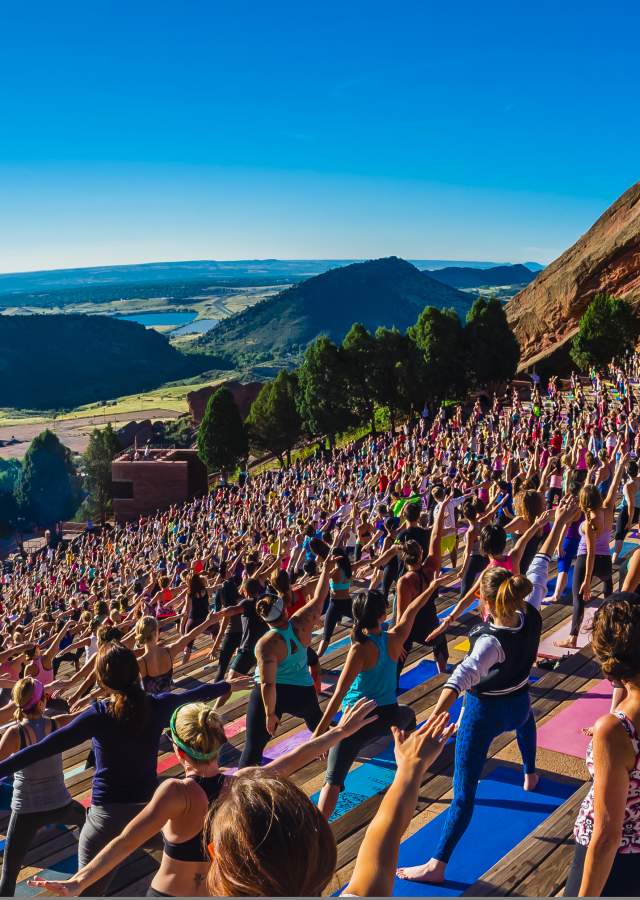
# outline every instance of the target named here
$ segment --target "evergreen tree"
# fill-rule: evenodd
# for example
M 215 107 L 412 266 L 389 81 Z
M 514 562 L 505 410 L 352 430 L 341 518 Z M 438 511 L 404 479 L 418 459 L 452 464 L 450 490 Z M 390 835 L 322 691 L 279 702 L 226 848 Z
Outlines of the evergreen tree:
M 378 363 L 378 350 L 375 339 L 361 323 L 354 323 L 344 339 L 342 345 L 347 395 L 353 417 L 358 423 L 369 424 L 373 433 L 375 433 L 375 398 L 379 390 L 378 380 L 381 373 Z
M 300 437 L 301 421 L 296 402 L 298 383 L 297 374 L 282 370 L 275 380 L 264 385 L 252 406 L 246 423 L 249 436 L 249 442 L 252 449 L 275 454 L 283 466 L 285 453 L 289 466 L 291 451 Z
M 83 456 L 85 475 L 85 485 L 88 493 L 87 502 L 87 511 L 90 516 L 104 523 L 112 509 L 112 482 L 111 465 L 114 458 L 122 449 L 119 441 L 111 425 L 101 428 L 95 428 L 90 435 L 88 446 Z
M 423 357 L 428 397 L 436 406 L 445 399 L 453 399 L 461 397 L 466 388 L 463 328 L 454 309 L 440 309 L 428 306 L 422 311 L 415 325 L 408 328 L 408 334 L 415 342 Z
M 388 408 L 392 428 L 394 428 L 398 417 L 410 415 L 413 410 L 421 411 L 426 395 L 426 371 L 423 357 L 414 341 L 408 336 L 395 329 L 380 328 L 375 332 L 376 346 L 376 366 L 377 370 L 376 385 L 376 402 Z
M 198 454 L 210 472 L 220 470 L 225 478 L 229 472 L 234 471 L 240 461 L 247 455 L 248 449 L 247 433 L 231 391 L 225 388 L 219 388 L 209 399 L 198 433 L 197 444 Z
M 582 370 L 586 370 L 593 366 L 600 368 L 605 366 L 615 357 L 622 356 L 633 349 L 640 330 L 639 323 L 630 305 L 627 301 L 599 292 L 589 304 L 580 321 L 579 329 L 572 342 L 570 355 L 575 364 Z
M 493 382 L 506 382 L 514 377 L 520 357 L 519 345 L 508 324 L 503 304 L 495 296 L 488 299 L 480 298 L 475 301 L 467 316 L 464 335 L 465 339 L 467 363 L 471 382 L 478 387 L 487 385 Z
M 48 429 L 33 439 L 25 455 L 21 477 L 17 490 L 17 499 L 23 516 L 41 526 L 54 526 L 57 522 L 71 518 L 79 507 L 81 499 L 81 485 L 79 477 L 75 469 L 69 449 L 64 446 L 53 432 Z
M 353 424 L 353 418 L 346 395 L 346 371 L 342 351 L 327 336 L 320 336 L 307 347 L 302 364 L 298 370 L 299 391 L 297 397 L 297 405 L 304 427 L 311 434 L 317 436 L 327 435 L 331 444 L 335 444 L 335 437 Z

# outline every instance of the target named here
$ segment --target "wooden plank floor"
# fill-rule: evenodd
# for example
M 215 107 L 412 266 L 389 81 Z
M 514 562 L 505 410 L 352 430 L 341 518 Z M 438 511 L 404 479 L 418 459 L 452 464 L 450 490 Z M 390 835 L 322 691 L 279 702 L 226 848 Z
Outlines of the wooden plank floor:
M 534 894 L 552 896 L 562 889 L 572 854 L 570 835 L 583 787 L 531 835 L 481 878 L 468 893 L 501 895 Z M 599 672 L 588 647 L 581 652 L 561 659 L 554 671 L 533 670 L 539 680 L 531 687 L 532 706 L 538 722 L 553 715 L 560 705 L 585 691 Z M 383 795 L 379 793 L 367 798 L 332 823 L 338 846 L 338 872 L 332 890 L 348 881 L 365 830 Z M 451 797 L 454 745 L 450 744 L 424 778 L 417 807 L 407 832 L 410 836 L 446 807 Z M 52 827 L 40 833 L 36 844 L 28 852 L 20 878 L 20 883 L 44 869 L 52 868 L 75 854 L 77 845 L 74 833 Z M 143 895 L 157 865 L 159 850 L 149 852 L 140 851 L 120 867 L 110 891 L 112 895 Z M 223 752 L 224 764 L 234 766 L 244 742 L 244 721 L 248 695 L 247 691 L 241 696 L 235 694 L 220 712 L 231 737 Z M 89 749 L 88 743 L 64 753 L 65 771 L 69 773 L 67 784 L 74 797 L 88 805 L 93 771 L 84 767 Z M 188 665 L 177 664 L 175 672 L 176 688 L 185 688 L 214 678 L 215 668 L 206 668 L 210 638 L 202 635 L 196 642 L 196 649 Z M 412 704 L 419 722 L 424 720 L 434 706 L 446 676 L 438 675 L 416 685 L 401 695 L 400 702 Z M 295 774 L 294 779 L 309 795 L 320 788 L 327 762 L 321 760 L 310 764 Z M 571 605 L 551 603 L 542 607 L 543 633 L 551 633 L 571 614 Z M 343 664 L 349 649 L 347 644 L 330 650 L 322 659 L 323 683 L 329 685 Z M 455 648 L 476 617 L 468 613 L 448 634 L 451 663 L 459 661 L 464 655 Z M 514 746 L 514 735 L 504 734 L 492 744 L 486 772 L 500 763 Z M 158 764 L 161 778 L 179 775 L 181 771 L 166 742 L 161 747 Z M 293 736 L 303 728 L 299 720 L 284 715 L 274 742 Z M 427 658 L 424 648 L 416 646 L 408 658 L 405 671 Z M 438 610 L 445 610 L 455 599 L 455 592 L 447 591 L 437 599 Z M 365 758 L 390 741 L 384 739 L 362 752 Z M 334 636 L 334 645 L 348 635 L 348 629 L 340 626 Z M 0 815 L 0 832 L 5 833 L 9 814 L 3 811 Z M 321 705 L 325 706 L 332 690 L 330 685 L 321 696 Z M 550 770 L 555 778 L 562 778 L 562 767 L 558 759 L 558 767 Z

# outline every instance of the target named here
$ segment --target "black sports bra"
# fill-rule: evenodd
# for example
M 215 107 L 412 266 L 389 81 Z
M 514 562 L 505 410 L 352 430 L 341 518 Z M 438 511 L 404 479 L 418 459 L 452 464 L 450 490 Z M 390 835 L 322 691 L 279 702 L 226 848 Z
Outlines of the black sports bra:
M 208 862 L 209 858 L 203 845 L 203 835 L 201 831 L 188 840 L 183 842 L 175 843 L 163 838 L 164 848 L 164 854 L 171 859 L 183 862 Z M 210 803 L 218 797 L 225 781 L 225 775 L 219 774 L 211 777 L 190 776 L 190 780 L 195 781 L 205 793 Z

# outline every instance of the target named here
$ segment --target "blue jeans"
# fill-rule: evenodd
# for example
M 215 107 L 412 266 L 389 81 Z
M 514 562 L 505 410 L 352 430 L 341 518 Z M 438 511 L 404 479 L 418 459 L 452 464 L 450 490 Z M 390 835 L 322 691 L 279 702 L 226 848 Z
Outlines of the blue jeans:
M 515 731 L 518 745 L 523 761 L 525 774 L 535 773 L 536 745 L 536 728 L 528 692 L 513 696 L 481 698 L 467 692 L 464 712 L 456 740 L 455 764 L 453 783 L 453 797 L 439 842 L 433 857 L 443 862 L 448 862 L 454 850 L 467 828 L 472 816 L 477 787 L 492 741 L 503 732 Z

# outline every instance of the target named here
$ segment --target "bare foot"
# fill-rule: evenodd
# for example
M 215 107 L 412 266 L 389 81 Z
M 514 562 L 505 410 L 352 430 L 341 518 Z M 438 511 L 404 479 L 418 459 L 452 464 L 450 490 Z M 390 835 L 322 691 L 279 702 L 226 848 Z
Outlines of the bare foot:
M 577 639 L 573 637 L 570 637 L 566 639 L 561 641 L 554 641 L 554 646 L 561 648 L 572 649 L 576 649 L 577 645 Z
M 536 773 L 532 773 L 524 775 L 524 791 L 534 791 L 538 785 L 539 781 L 539 775 Z
M 419 882 L 439 884 L 444 881 L 446 867 L 446 863 L 432 858 L 426 863 L 421 865 L 409 867 L 399 868 L 396 874 L 401 879 Z

